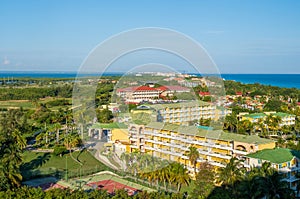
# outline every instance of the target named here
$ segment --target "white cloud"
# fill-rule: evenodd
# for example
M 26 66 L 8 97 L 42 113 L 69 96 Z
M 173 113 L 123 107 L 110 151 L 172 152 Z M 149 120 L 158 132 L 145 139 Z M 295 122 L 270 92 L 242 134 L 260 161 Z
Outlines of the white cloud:
M 10 60 L 6 57 L 4 57 L 2 64 L 5 65 L 9 65 L 10 64 Z

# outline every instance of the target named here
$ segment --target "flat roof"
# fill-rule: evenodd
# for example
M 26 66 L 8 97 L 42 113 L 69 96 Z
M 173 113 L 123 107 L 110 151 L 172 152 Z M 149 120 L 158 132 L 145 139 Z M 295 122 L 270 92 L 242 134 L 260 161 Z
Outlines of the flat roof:
M 127 129 L 127 125 L 126 125 L 123 123 L 96 123 L 94 124 L 90 127 L 96 129 L 96 128 L 100 129 L 98 128 L 107 129 Z
M 278 164 L 290 161 L 294 158 L 292 157 L 300 157 L 300 151 L 296 151 L 284 148 L 277 148 L 273 149 L 266 149 L 259 151 L 258 152 L 246 155 L 246 157 L 264 160 L 274 163 Z
M 257 118 L 261 118 L 266 117 L 266 114 L 264 113 L 255 113 L 251 114 L 243 115 L 243 117 L 248 117 L 256 119 Z
M 166 123 L 158 122 L 152 122 L 148 124 L 147 123 L 146 127 L 151 128 L 172 131 L 188 135 L 204 137 L 208 138 L 221 140 L 228 141 L 232 141 L 248 143 L 253 144 L 262 144 L 275 142 L 273 140 L 269 139 L 262 138 L 256 135 L 245 135 L 233 133 L 228 133 L 221 130 L 208 130 L 200 129 L 196 126 L 183 126 L 175 124 Z
M 282 117 L 288 117 L 295 116 L 295 115 L 287 113 L 279 112 L 271 114 L 277 116 Z
M 165 108 L 173 108 L 188 107 L 203 106 L 207 106 L 211 105 L 210 103 L 198 100 L 196 101 L 181 102 L 175 103 L 164 103 L 160 104 L 148 105 L 147 106 L 151 107 L 157 110 Z

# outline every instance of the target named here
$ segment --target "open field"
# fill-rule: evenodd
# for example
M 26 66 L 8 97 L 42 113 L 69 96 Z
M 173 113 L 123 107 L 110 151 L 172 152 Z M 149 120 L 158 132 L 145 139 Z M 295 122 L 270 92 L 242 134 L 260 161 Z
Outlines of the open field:
M 70 154 L 66 154 L 62 157 L 53 155 L 54 154 L 27 151 L 23 154 L 24 162 L 21 168 L 22 173 L 25 179 L 29 179 L 41 176 L 54 176 L 59 178 L 74 177 L 92 174 L 101 171 L 105 170 L 109 170 L 109 168 L 100 162 L 92 156 L 89 152 L 85 150 L 86 151 L 76 151 L 72 153 L 73 159 Z
M 57 100 L 65 100 L 69 101 L 70 104 L 72 103 L 72 99 L 70 98 L 49 98 L 51 97 L 47 98 L 40 99 L 36 102 L 33 102 L 29 100 L 14 100 L 0 101 L 0 109 L 7 108 L 19 108 L 21 107 L 25 109 L 35 109 L 37 105 L 38 104 L 42 103 L 46 103 Z M 60 108 L 64 108 L 68 107 L 71 108 L 71 105 L 66 105 L 64 106 L 58 106 L 50 107 L 51 110 L 57 110 Z
M 8 100 L 6 101 L 0 101 L 0 108 L 19 108 L 21 107 L 25 109 L 34 109 L 35 107 L 35 105 L 31 102 L 28 100 Z

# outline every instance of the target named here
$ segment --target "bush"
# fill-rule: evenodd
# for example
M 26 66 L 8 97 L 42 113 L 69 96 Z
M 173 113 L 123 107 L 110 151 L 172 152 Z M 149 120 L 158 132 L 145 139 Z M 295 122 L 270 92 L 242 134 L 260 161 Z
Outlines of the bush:
M 56 156 L 58 156 L 58 155 L 62 157 L 66 152 L 67 154 L 67 150 L 65 146 L 60 145 L 56 145 L 54 148 L 53 154 Z

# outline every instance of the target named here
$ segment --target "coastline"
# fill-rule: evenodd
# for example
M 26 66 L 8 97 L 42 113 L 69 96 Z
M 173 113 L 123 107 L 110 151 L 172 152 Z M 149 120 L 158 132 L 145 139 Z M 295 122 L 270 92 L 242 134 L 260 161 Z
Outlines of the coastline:
M 230 80 L 243 83 L 244 84 L 251 84 L 258 83 L 264 85 L 271 86 L 275 86 L 283 88 L 295 88 L 300 89 L 300 74 L 231 74 L 225 73 L 227 74 L 221 74 L 221 77 L 225 80 Z M 0 79 L 26 78 L 77 78 L 77 72 L 63 72 L 41 71 L 36 72 L 32 71 L 0 71 Z M 102 75 L 103 76 L 121 76 L 125 73 L 119 72 L 109 72 Z M 80 76 L 99 76 L 99 74 L 93 73 L 87 73 Z

